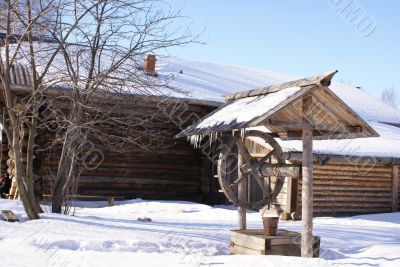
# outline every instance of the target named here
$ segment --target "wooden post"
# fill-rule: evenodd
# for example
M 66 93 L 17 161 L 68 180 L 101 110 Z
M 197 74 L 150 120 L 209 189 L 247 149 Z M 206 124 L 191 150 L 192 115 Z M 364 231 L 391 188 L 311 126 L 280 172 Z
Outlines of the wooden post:
M 110 207 L 114 206 L 114 199 L 116 198 L 112 197 L 108 197 L 108 206 Z
M 238 226 L 239 230 L 245 230 L 246 228 L 246 209 L 242 207 L 238 207 Z M 247 186 L 246 179 L 243 179 L 238 185 L 238 196 L 239 200 L 246 200 L 247 196 L 246 195 L 246 191 Z M 243 161 L 243 160 L 242 156 L 240 152 L 238 152 L 238 179 L 243 176 L 243 175 L 240 170 L 240 166 L 242 165 Z
M 399 207 L 399 175 L 398 166 L 393 166 L 392 175 L 392 212 L 397 212 Z
M 313 129 L 303 129 L 302 136 L 303 147 L 302 168 L 302 222 L 301 245 L 301 253 L 302 257 L 313 257 L 313 186 Z M 312 98 L 308 97 L 303 100 L 303 114 L 305 122 L 311 122 L 312 118 Z

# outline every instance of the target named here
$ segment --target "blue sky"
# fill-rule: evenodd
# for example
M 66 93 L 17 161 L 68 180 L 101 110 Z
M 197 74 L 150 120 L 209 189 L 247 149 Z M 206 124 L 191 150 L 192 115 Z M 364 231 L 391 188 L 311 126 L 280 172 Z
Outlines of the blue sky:
M 205 28 L 205 33 L 201 36 L 207 45 L 192 45 L 182 48 L 170 50 L 171 54 L 185 58 L 271 70 L 301 76 L 311 76 L 330 70 L 340 70 L 334 80 L 349 83 L 355 86 L 360 86 L 378 99 L 383 88 L 394 86 L 400 92 L 400 1 L 350 0 L 304 0 L 300 1 L 292 0 L 275 1 L 269 0 L 170 0 L 172 8 L 182 8 L 182 13 L 191 18 L 193 32 L 198 32 Z M 360 8 L 358 15 L 351 21 L 351 13 L 346 19 L 345 14 Z

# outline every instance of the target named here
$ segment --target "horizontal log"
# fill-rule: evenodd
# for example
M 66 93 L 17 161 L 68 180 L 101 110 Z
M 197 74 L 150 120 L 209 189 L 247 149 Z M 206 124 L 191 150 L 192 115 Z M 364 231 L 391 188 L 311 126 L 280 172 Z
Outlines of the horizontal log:
M 97 145 L 93 148 L 100 150 L 107 158 L 130 157 L 142 157 L 147 158 L 158 157 L 181 158 L 188 157 L 188 156 L 196 158 L 201 156 L 200 151 L 193 148 L 189 146 L 181 146 L 177 147 L 173 146 L 169 148 L 160 148 L 156 150 L 152 149 L 140 149 L 126 146 L 120 151 L 111 151 L 107 150 L 103 145 Z M 55 149 L 53 148 L 47 151 L 41 153 L 41 155 L 48 157 L 59 157 L 62 147 Z M 89 152 L 89 150 L 83 150 L 83 154 Z
M 330 176 L 335 177 L 339 177 L 344 176 L 342 177 L 347 177 L 351 176 L 357 179 L 357 177 L 367 177 L 378 178 L 380 177 L 385 178 L 389 178 L 390 180 L 390 174 L 388 173 L 380 172 L 382 173 L 374 172 L 363 173 L 348 171 L 340 171 L 320 170 L 314 170 L 313 172 L 316 176 L 325 177 Z
M 387 157 L 368 157 L 346 156 L 340 155 L 320 154 L 313 154 L 313 161 L 317 163 L 321 162 L 328 163 L 339 163 L 354 164 L 359 163 L 360 159 L 363 160 L 371 160 L 374 164 L 381 165 L 400 165 L 400 159 L 393 158 Z M 289 160 L 295 162 L 302 162 L 302 152 L 284 152 L 284 156 L 286 160 Z
M 159 163 L 156 162 L 152 163 L 136 162 L 132 161 L 116 162 L 110 162 L 104 161 L 99 165 L 102 167 L 106 167 L 118 169 L 120 168 L 141 169 L 152 169 L 156 168 L 168 170 L 166 169 L 173 169 L 171 170 L 178 169 L 189 170 L 193 171 L 200 172 L 200 170 L 201 166 L 193 164 L 192 165 L 186 164 L 174 164 L 173 162 Z M 58 161 L 54 160 L 45 160 L 44 165 L 54 166 L 58 166 Z
M 190 185 L 195 186 L 199 185 L 199 181 L 187 180 L 165 179 L 146 178 L 128 177 L 103 177 L 99 176 L 95 177 L 91 176 L 82 176 L 78 179 L 80 184 L 87 183 L 87 184 L 94 183 L 104 183 L 109 185 L 112 184 L 128 184 L 126 185 L 133 184 L 131 185 L 139 184 L 143 184 L 172 185 Z
M 349 172 L 357 174 L 371 174 L 375 173 L 382 174 L 389 174 L 391 169 L 387 168 L 378 168 L 374 167 L 360 168 L 360 169 L 356 166 L 349 167 L 347 166 L 329 166 L 323 167 L 325 166 L 320 166 L 316 167 L 314 164 L 314 171 L 323 172 L 321 171 L 334 172 Z
M 378 186 L 382 189 L 385 189 L 387 186 L 387 189 L 391 189 L 391 186 L 384 182 L 378 181 L 367 181 L 369 182 L 361 181 L 341 180 L 340 181 L 336 180 L 314 180 L 312 185 L 339 187 L 343 187 L 354 186 L 362 188 L 365 187 L 367 188 L 373 186 Z
M 335 203 L 331 205 L 342 205 L 340 204 L 346 205 L 349 203 L 359 203 L 364 204 L 373 203 L 371 204 L 378 203 L 383 203 L 388 206 L 390 202 L 391 204 L 391 197 L 384 197 L 380 196 L 374 197 L 352 197 L 348 196 L 344 197 L 336 197 L 328 196 L 326 197 L 314 196 L 313 199 L 315 203 L 316 201 L 315 205 L 319 206 L 319 203 L 329 202 L 330 203 Z
M 324 207 L 333 209 L 336 208 L 371 208 L 369 209 L 378 208 L 387 208 L 391 209 L 391 203 L 367 203 L 353 202 L 343 203 L 323 202 L 322 202 L 315 203 L 314 207 Z
M 105 176 L 128 177 L 138 177 L 149 178 L 155 176 L 159 178 L 167 178 L 174 177 L 174 179 L 199 179 L 200 175 L 200 172 L 194 172 L 190 170 L 186 170 L 182 169 L 178 170 L 174 169 L 161 169 L 156 168 L 152 169 L 114 169 L 99 167 L 99 168 L 89 171 L 90 170 L 84 171 L 82 175 L 91 176 Z
M 194 194 L 194 192 L 174 191 L 169 192 L 161 190 L 145 190 L 147 191 L 133 189 L 117 190 L 104 189 L 100 190 L 86 189 L 82 189 L 78 189 L 78 194 L 82 195 L 93 196 L 113 196 L 118 197 L 120 196 L 128 198 L 137 198 L 139 197 L 147 199 L 179 199 L 183 200 L 188 199 L 200 199 L 204 196 L 198 194 Z
M 387 208 L 378 208 L 380 209 L 374 208 L 372 209 L 368 208 L 364 208 L 358 207 L 360 208 L 348 207 L 350 208 L 343 207 L 332 209 L 315 207 L 314 210 L 314 214 L 325 214 L 329 216 L 333 214 L 337 215 L 341 214 L 346 215 L 363 214 L 372 213 L 379 213 L 390 212 L 391 209 Z
M 339 186 L 335 187 L 331 186 L 323 186 L 315 185 L 314 187 L 313 185 L 314 192 L 323 191 L 351 191 L 355 194 L 358 192 L 363 192 L 367 191 L 374 192 L 391 192 L 391 189 L 380 188 L 375 186 L 376 187 L 362 187 L 362 188 L 355 186 L 357 187 L 345 187 Z
M 297 166 L 293 166 L 292 164 L 262 164 L 260 169 L 261 175 L 265 177 L 276 176 L 281 176 L 295 178 L 299 178 L 300 176 L 301 167 Z
M 314 193 L 314 197 L 328 196 L 331 197 L 344 197 L 349 196 L 351 197 L 355 195 L 355 194 L 353 191 L 317 191 L 315 192 Z M 376 198 L 383 197 L 391 197 L 391 193 L 387 191 L 388 192 L 375 192 L 361 191 L 363 192 L 358 191 L 356 194 L 358 196 L 363 197 L 378 197 Z
M 113 184 L 99 183 L 78 183 L 78 191 L 85 190 L 108 190 L 117 192 L 123 190 L 139 190 L 143 191 L 156 190 L 170 192 L 174 191 L 189 192 L 196 194 L 200 193 L 200 189 L 199 185 L 187 185 L 165 184 L 142 184 L 138 183 L 134 184 L 112 183 Z
M 335 176 L 331 175 L 327 176 L 321 174 L 317 174 L 313 177 L 317 180 L 325 180 L 340 181 L 344 180 L 357 181 L 366 181 L 364 182 L 373 181 L 371 182 L 378 181 L 387 183 L 391 183 L 391 179 L 388 177 L 375 177 L 355 176 Z
M 311 129 L 325 131 L 334 131 L 339 132 L 337 131 L 348 133 L 361 132 L 362 128 L 359 126 L 346 126 L 342 125 L 338 127 L 337 125 L 327 125 L 317 124 L 292 122 L 288 121 L 282 121 L 274 120 L 268 119 L 270 120 L 265 121 L 265 126 L 278 127 L 284 128 L 287 129 Z
M 361 159 L 361 161 L 356 163 L 354 162 L 343 163 L 339 162 L 331 162 L 324 164 L 317 164 L 313 167 L 316 168 L 322 168 L 320 169 L 331 168 L 338 169 L 342 168 L 347 169 L 351 169 L 349 170 L 356 168 L 363 166 L 364 166 L 370 169 L 386 170 L 390 169 L 391 166 L 389 166 L 385 164 L 375 164 L 377 163 L 371 164 L 364 164 L 364 163 Z
M 86 172 L 82 173 L 82 177 L 88 176 L 97 177 L 114 177 L 124 179 L 134 179 L 138 178 L 145 179 L 152 179 L 156 178 L 160 180 L 170 180 L 170 179 L 183 181 L 197 181 L 201 180 L 199 174 L 193 173 L 195 174 L 181 174 L 167 173 L 160 175 L 162 174 L 153 173 L 149 172 L 144 174 L 136 173 L 137 174 L 129 173 L 123 173 L 113 172 L 111 171 L 106 173 L 104 172 Z

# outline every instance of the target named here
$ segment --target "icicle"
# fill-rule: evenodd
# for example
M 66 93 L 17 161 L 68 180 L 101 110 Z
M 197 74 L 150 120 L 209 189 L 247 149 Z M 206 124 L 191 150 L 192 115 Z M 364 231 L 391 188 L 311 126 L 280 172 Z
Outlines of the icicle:
M 196 148 L 198 148 L 199 144 L 199 139 L 200 139 L 199 135 L 194 135 L 188 138 L 190 138 L 190 143 Z

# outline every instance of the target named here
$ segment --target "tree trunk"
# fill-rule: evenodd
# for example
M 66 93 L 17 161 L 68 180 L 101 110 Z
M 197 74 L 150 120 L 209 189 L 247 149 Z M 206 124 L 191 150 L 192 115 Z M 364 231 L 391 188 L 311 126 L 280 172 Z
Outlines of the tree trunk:
M 36 135 L 36 114 L 32 117 L 31 121 L 31 125 L 29 127 L 28 139 L 27 150 L 27 155 L 26 176 L 26 180 L 28 192 L 31 201 L 37 213 L 42 213 L 43 211 L 41 208 L 38 200 L 34 190 L 34 175 L 33 171 L 34 149 L 34 142 Z
M 40 219 L 39 215 L 34 205 L 31 201 L 32 197 L 28 193 L 24 179 L 25 175 L 24 174 L 24 167 L 22 163 L 21 157 L 22 155 L 21 150 L 19 144 L 19 137 L 18 130 L 13 130 L 13 138 L 12 145 L 15 161 L 15 176 L 18 188 L 19 194 L 27 215 L 29 219 Z
M 62 205 L 64 197 L 64 191 L 66 179 L 67 159 L 68 148 L 67 147 L 67 140 L 68 136 L 65 136 L 63 144 L 63 147 L 61 155 L 59 162 L 56 179 L 55 180 L 53 188 L 52 197 L 52 212 L 55 213 L 61 213 L 62 211 Z
M 29 219 L 40 219 L 39 214 L 36 209 L 34 203 L 30 202 L 33 197 L 34 196 L 30 196 L 27 189 L 28 187 L 26 182 L 25 171 L 22 161 L 22 147 L 20 143 L 23 136 L 20 135 L 20 124 L 15 113 L 14 109 L 13 97 L 9 86 L 10 84 L 9 78 L 6 74 L 5 78 L 5 82 L 3 82 L 3 88 L 8 116 L 10 121 L 9 125 L 11 132 L 9 140 L 8 140 L 11 145 L 14 156 L 15 170 L 15 179 L 17 183 L 18 191 L 25 210 L 27 215 Z
M 57 174 L 54 185 L 52 195 L 52 213 L 62 213 L 62 207 L 65 196 L 65 191 L 70 175 L 70 173 L 74 168 L 76 164 L 74 155 L 75 155 L 77 147 L 76 144 L 76 134 L 72 133 L 73 134 L 66 134 L 65 139 L 64 137 L 63 147 L 58 167 Z

